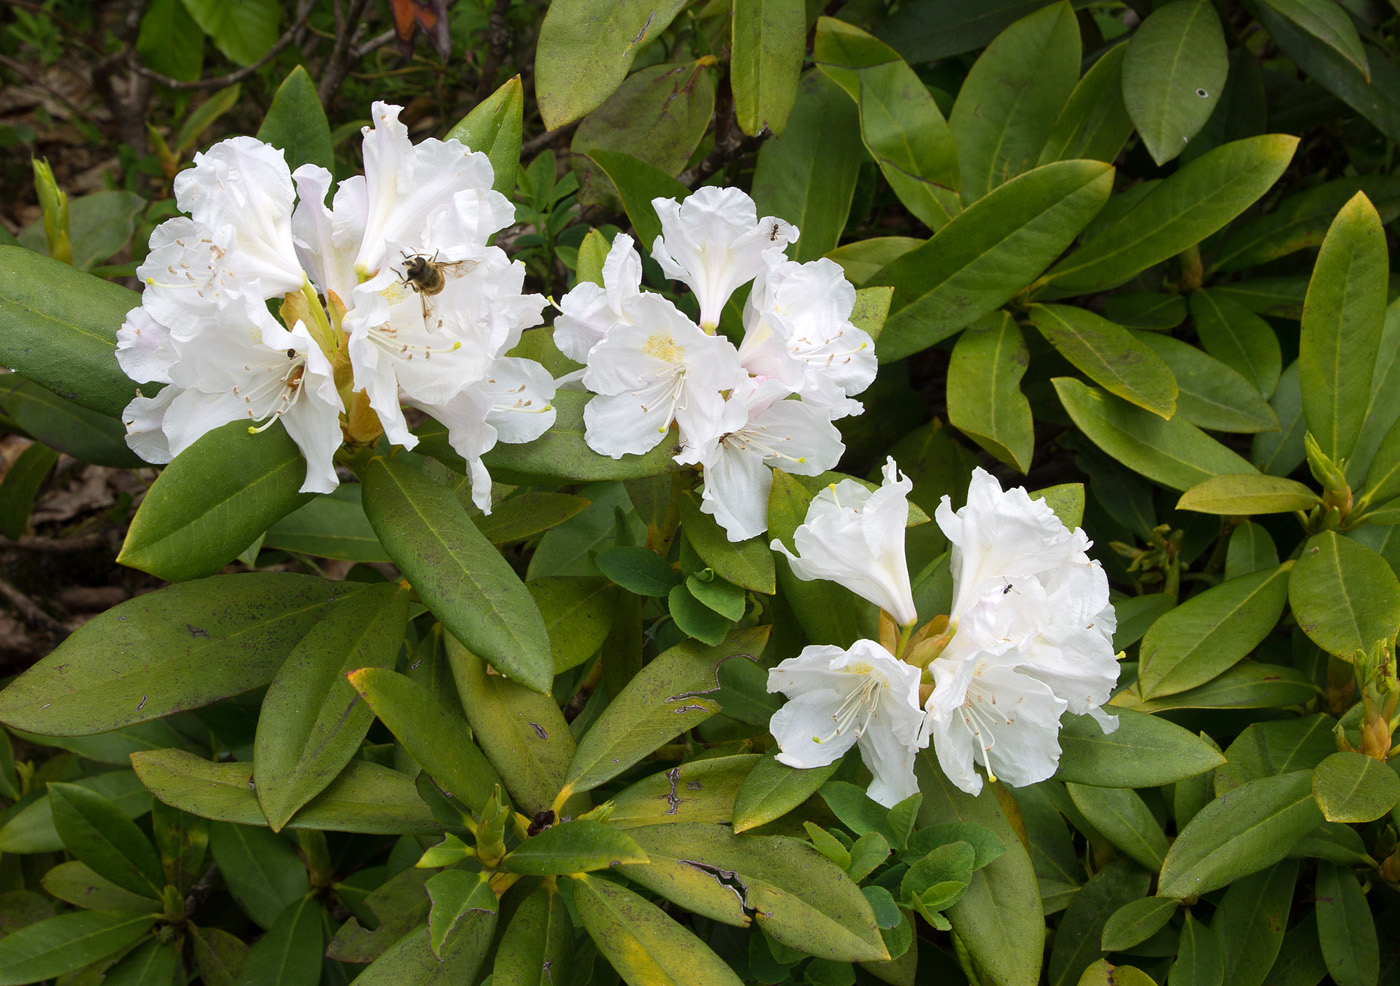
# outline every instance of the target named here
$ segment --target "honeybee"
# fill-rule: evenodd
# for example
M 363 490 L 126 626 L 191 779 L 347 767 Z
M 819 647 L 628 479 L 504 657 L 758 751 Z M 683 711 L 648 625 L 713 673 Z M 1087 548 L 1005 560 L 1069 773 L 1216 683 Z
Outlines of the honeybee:
M 477 261 L 467 260 L 452 262 L 438 262 L 436 251 L 432 257 L 404 254 L 404 270 L 399 282 L 410 287 L 420 296 L 425 324 L 430 320 L 429 298 L 438 294 L 444 289 L 449 272 L 454 276 L 460 276 L 470 272 L 477 265 Z M 439 318 L 435 326 L 442 325 Z

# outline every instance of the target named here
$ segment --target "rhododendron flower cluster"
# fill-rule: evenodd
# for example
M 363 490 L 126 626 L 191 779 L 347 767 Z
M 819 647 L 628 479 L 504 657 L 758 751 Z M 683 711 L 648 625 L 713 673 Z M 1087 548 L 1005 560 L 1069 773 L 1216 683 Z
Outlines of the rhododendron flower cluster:
M 769 691 L 783 691 L 791 700 L 774 715 L 770 728 L 780 745 L 782 762 L 801 767 L 825 766 L 857 742 L 875 779 L 867 793 L 888 807 L 915 791 L 913 756 L 931 743 L 941 768 L 956 787 L 976 795 L 984 782 L 973 766 L 980 763 L 989 777 L 1020 786 L 1050 778 L 1058 767 L 1060 717 L 1065 711 L 1093 715 L 1106 733 L 1118 723 L 1102 711 L 1119 674 L 1111 639 L 1116 626 L 1105 573 L 1086 553 L 1091 544 L 1081 529 L 1069 530 L 1043 501 L 1032 500 L 1024 489 L 1003 490 L 995 478 L 979 468 L 973 475 L 966 506 L 955 512 L 945 495 L 935 517 L 950 541 L 954 595 L 950 613 L 910 635 L 916 619 L 903 545 L 910 480 L 898 477 L 892 458 L 885 466 L 883 487 L 873 493 L 850 479 L 817 495 L 794 537 L 799 557 L 775 540 L 772 546 L 787 555 L 798 578 L 834 580 L 876 604 L 904 629 L 898 648 L 917 640 L 899 660 L 874 640 L 858 640 L 850 649 L 814 645 L 770 671 Z
M 582 282 L 561 299 L 554 337 L 563 354 L 585 365 L 581 383 L 596 395 L 585 408 L 586 441 L 593 450 L 614 457 L 645 452 L 661 444 L 674 423 L 679 437 L 676 462 L 702 466 L 705 479 L 701 510 L 713 515 L 734 542 L 766 531 L 767 503 L 774 465 L 801 475 L 817 475 L 835 466 L 845 449 L 833 421 L 863 410 L 853 398 L 875 379 L 876 360 L 871 336 L 850 322 L 856 295 L 839 265 L 825 259 L 803 264 L 788 260 L 782 250 L 799 236 L 797 228 L 777 217 L 758 218 L 754 202 L 738 189 L 705 187 L 681 202 L 659 198 L 652 201 L 663 228 L 651 251 L 667 276 L 685 283 L 697 295 L 700 322 L 693 321 L 662 294 L 641 290 L 642 264 L 630 236 L 617 235 L 602 270 L 602 285 Z M 754 281 L 742 317 L 745 334 L 738 348 L 716 331 L 721 312 L 735 290 Z
M 554 379 L 539 363 L 505 356 L 525 328 L 540 323 L 544 298 L 522 293 L 524 268 L 486 241 L 515 218 L 512 204 L 493 188 L 489 159 L 454 140 L 411 143 L 396 106 L 377 102 L 364 136 L 365 174 L 341 181 L 327 207 L 332 178 L 324 168 L 307 164 L 290 173 L 282 152 L 251 137 L 233 137 L 196 156 L 194 167 L 177 176 L 174 188 L 178 206 L 189 213 L 158 226 L 139 274 L 147 289 L 118 334 L 118 361 L 134 381 L 167 385 L 153 396 L 138 396 L 125 411 L 129 445 L 149 462 L 166 462 L 213 428 L 243 418 L 256 433 L 280 420 L 308 460 L 303 491 L 326 492 L 338 485 L 332 457 L 344 440 L 369 445 L 382 434 L 408 449 L 417 444 L 401 409 L 406 404 L 423 409 L 446 425 L 450 444 L 470 465 L 474 503 L 490 510 L 490 480 L 480 457 L 498 441 L 530 442 L 553 424 Z M 269 303 L 280 304 L 281 322 L 270 313 Z

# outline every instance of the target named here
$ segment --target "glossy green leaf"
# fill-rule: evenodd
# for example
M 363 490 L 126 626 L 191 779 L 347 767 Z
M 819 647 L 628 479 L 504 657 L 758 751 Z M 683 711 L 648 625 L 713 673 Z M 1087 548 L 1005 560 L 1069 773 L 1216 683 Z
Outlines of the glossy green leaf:
M 1159 869 L 1167 851 L 1167 839 L 1143 799 L 1130 789 L 1090 786 L 1068 783 L 1066 788 L 1075 805 L 1092 826 L 1126 855 L 1152 871 Z
M 0 825 L 0 852 L 19 854 L 60 851 L 64 847 L 53 821 L 51 806 L 46 793 L 42 793 L 12 813 Z M 97 793 L 129 819 L 137 818 L 150 810 L 151 802 L 149 794 L 130 770 L 119 770 L 79 778 L 71 783 Z
M 1184 827 L 1169 851 L 1161 871 L 1158 894 L 1165 897 L 1199 896 L 1279 862 L 1294 844 L 1323 820 L 1311 793 L 1311 771 L 1298 771 L 1253 780 L 1221 796 L 1206 806 Z
M 689 189 L 664 171 L 631 155 L 611 150 L 593 149 L 587 155 L 605 172 L 616 188 L 639 240 L 644 244 L 651 244 L 661 232 L 660 222 L 651 203 L 654 198 L 661 197 L 679 200 L 689 195 Z M 630 478 L 634 476 L 650 475 L 667 470 L 654 468 L 649 471 L 638 471 L 615 475 L 579 477 L 584 478 Z M 552 435 L 559 428 L 557 423 L 541 440 L 529 444 L 535 447 L 542 442 L 560 444 L 562 439 Z M 582 436 L 582 419 L 579 411 L 579 435 Z M 541 465 L 549 465 L 549 459 L 537 459 Z M 598 459 L 604 458 L 590 451 L 591 458 Z M 623 461 L 635 458 L 629 455 Z M 649 455 L 640 458 L 655 458 Z
M 654 552 L 635 545 L 615 545 L 600 550 L 594 560 L 598 567 L 609 580 L 630 592 L 643 596 L 661 598 L 669 594 L 681 581 L 681 575 L 673 569 L 671 564 Z
M 1166 925 L 1177 910 L 1177 902 L 1157 897 L 1145 897 L 1125 904 L 1114 911 L 1102 927 L 1100 948 L 1109 952 L 1128 949 L 1150 937 Z
M 527 484 L 538 481 L 553 485 L 559 482 L 578 482 L 645 477 L 675 471 L 671 448 L 664 442 L 643 456 L 626 455 L 618 461 L 595 453 L 586 445 L 583 409 L 592 395 L 560 390 L 551 402 L 557 413 L 555 425 L 536 441 L 522 444 L 499 443 L 483 456 L 483 460 L 497 481 Z M 461 472 L 466 472 L 465 463 L 449 446 L 445 427 L 434 420 L 414 430 L 420 441 L 415 450 L 444 462 Z M 652 239 L 660 233 L 659 222 L 653 217 Z M 652 194 L 671 195 L 676 192 L 661 190 Z
M 335 779 L 358 750 L 374 718 L 344 676 L 359 668 L 393 668 L 409 618 L 409 593 L 402 585 L 391 583 L 369 587 L 332 609 L 288 655 L 263 697 L 254 745 L 254 774 L 257 797 L 272 830 L 279 831 L 296 812 Z
M 256 135 L 258 139 L 282 151 L 290 168 L 294 170 L 304 164 L 313 164 L 328 170 L 334 170 L 334 157 L 329 123 L 314 84 L 305 67 L 298 64 L 287 76 L 278 88 Z
M 731 53 L 730 74 L 738 123 L 745 134 L 757 135 L 766 130 L 782 135 L 797 95 L 798 79 L 803 64 L 806 10 L 802 0 L 757 0 L 733 8 L 731 20 Z
M 137 52 L 146 66 L 164 74 L 183 81 L 198 79 L 203 65 L 205 35 L 192 18 L 180 0 L 156 0 L 147 7 L 141 19 L 136 45 Z
M 1358 649 L 1368 650 L 1378 641 L 1392 639 L 1400 622 L 1400 581 L 1380 554 L 1356 541 L 1329 531 L 1312 537 L 1304 547 L 1290 577 L 1289 596 L 1293 614 L 1303 632 L 1327 652 L 1350 660 Z
M 1383 503 L 1400 495 L 1400 423 L 1392 426 L 1374 455 L 1358 500 L 1360 506 L 1364 507 L 1373 503 Z
M 1204 125 L 1219 101 L 1228 73 L 1227 51 L 1221 25 L 1212 5 L 1204 0 L 1177 0 L 1153 11 L 1132 34 L 1123 63 L 1123 98 L 1129 114 L 1156 164 L 1161 165 L 1176 157 Z
M 123 249 L 131 239 L 137 219 L 144 211 L 147 203 L 142 195 L 126 190 L 103 190 L 71 198 L 68 203 L 68 223 L 73 267 L 83 270 L 93 269 Z M 44 223 L 41 219 L 22 230 L 17 238 L 19 244 L 45 255 L 49 253 Z
M 1210 928 L 1202 924 L 1187 910 L 1181 931 L 1178 955 L 1172 967 L 1169 980 L 1170 986 L 1219 986 L 1223 983 L 1224 965 L 1220 944 Z
M 211 576 L 235 558 L 272 524 L 309 501 L 315 495 L 297 492 L 305 479 L 307 464 L 299 448 L 281 426 L 252 435 L 245 420 L 229 422 L 201 437 L 160 473 L 133 519 L 117 561 L 172 582 Z
M 190 937 L 195 965 L 208 986 L 235 986 L 249 948 L 241 939 L 221 929 L 196 927 L 191 930 Z
M 276 918 L 263 936 L 250 948 L 238 979 L 239 986 L 317 986 L 320 979 L 323 944 L 321 924 L 321 906 L 312 895 L 308 894 L 288 905 Z
M 740 542 L 732 542 L 713 517 L 700 509 L 700 497 L 691 492 L 682 496 L 680 503 L 680 517 L 686 538 L 706 565 L 722 578 L 734 584 L 757 592 L 771 595 L 777 590 L 774 557 L 765 537 L 761 536 Z
M 1154 187 L 1112 223 L 1094 232 L 1081 246 L 1053 268 L 1043 280 L 1059 295 L 1087 293 L 1114 286 L 1202 241 L 1260 198 L 1278 179 L 1292 158 L 1298 138 L 1282 135 L 1265 135 L 1227 143 L 1186 164 Z
M 879 271 L 900 257 L 921 245 L 924 240 L 900 236 L 870 238 L 846 244 L 828 252 L 826 256 L 841 265 L 848 280 L 855 285 L 862 285 Z
M 1177 509 L 1226 516 L 1242 516 L 1276 513 L 1306 512 L 1319 504 L 1320 500 L 1314 491 L 1302 483 L 1281 477 L 1256 474 L 1225 474 L 1205 480 L 1185 492 L 1177 502 Z
M 1227 581 L 1278 565 L 1278 551 L 1266 528 L 1249 521 L 1238 524 L 1230 535 L 1226 559 L 1224 576 Z
M 1048 986 L 1070 986 L 1079 982 L 1083 972 L 1103 956 L 1100 946 L 1103 928 L 1109 918 L 1117 909 L 1130 901 L 1140 899 L 1147 891 L 1148 873 L 1122 859 L 1117 859 L 1102 868 L 1074 895 L 1060 922 L 1047 965 Z
M 1100 959 L 1086 967 L 1079 980 L 1078 986 L 1156 986 L 1156 980 L 1136 967 L 1129 965 L 1112 965 L 1105 959 Z
M 465 713 L 488 761 L 505 783 L 516 810 L 528 817 L 555 806 L 556 795 L 562 787 L 566 770 L 576 750 L 570 727 L 552 697 L 535 693 L 498 675 L 488 674 L 485 663 L 453 637 L 446 637 L 448 657 Z
M 0 377 L 0 404 L 12 419 L 32 437 L 50 447 L 85 462 L 127 468 L 138 467 L 144 463 L 126 446 L 125 429 L 119 420 L 66 400 L 15 373 Z
M 1298 869 L 1297 862 L 1286 860 L 1269 868 L 1234 881 L 1225 892 L 1212 919 L 1212 930 L 1218 939 L 1223 957 L 1224 981 L 1232 986 L 1261 986 L 1279 952 L 1290 911 Z
M 1035 165 L 1066 103 L 1078 82 L 1081 52 L 1079 30 L 1071 4 L 1062 1 L 1020 19 L 1003 31 L 981 54 L 961 86 L 948 122 L 957 150 L 961 200 L 969 204 L 1006 181 Z
M 288 822 L 287 827 L 379 834 L 432 833 L 442 829 L 418 795 L 411 777 L 367 761 L 352 760 L 343 772 Z M 202 817 L 253 826 L 267 825 L 251 784 L 252 770 L 248 763 L 214 763 L 178 749 L 132 754 L 133 767 L 148 789 L 165 803 Z
M 599 950 L 627 981 L 655 986 L 688 986 L 701 982 L 717 986 L 741 986 L 742 982 L 727 963 L 691 932 L 641 896 L 621 886 L 598 878 L 576 877 L 573 881 L 573 899 L 583 924 Z
M 176 971 L 181 961 L 181 950 L 178 942 L 164 942 L 153 938 L 129 952 L 109 968 L 102 981 L 105 986 L 164 986 L 175 979 Z
M 126 911 L 138 913 L 159 913 L 162 909 L 161 903 L 148 891 L 143 894 L 133 893 L 106 879 L 77 859 L 53 867 L 44 876 L 41 882 L 45 892 L 56 898 L 88 910 L 111 911 Z
M 321 557 L 357 562 L 391 562 L 363 511 L 361 500 L 362 489 L 358 483 L 344 483 L 331 493 L 316 497 L 278 521 L 266 531 L 262 544 L 264 548 L 276 548 Z
M 1370 906 L 1355 874 L 1348 868 L 1322 861 L 1318 867 L 1316 890 L 1318 935 L 1328 972 L 1337 986 L 1371 986 L 1379 981 L 1380 963 L 1377 930 Z
M 1365 51 L 1355 26 L 1345 7 L 1322 0 L 1264 0 L 1268 7 L 1316 40 L 1326 45 L 1351 64 L 1369 81 L 1370 71 Z
M 1271 398 L 1278 384 L 1281 370 L 1281 353 L 1277 336 L 1267 322 L 1236 301 L 1212 291 L 1200 290 L 1190 296 L 1190 309 L 1201 344 L 1209 354 L 1232 368 L 1254 384 L 1262 396 Z
M 494 176 L 493 189 L 509 198 L 514 193 L 521 152 L 524 98 L 522 81 L 518 75 L 505 82 L 491 95 L 474 106 L 467 116 L 448 132 L 446 138 L 459 140 L 471 150 L 485 153 L 490 160 Z
M 1333 754 L 1316 767 L 1313 774 L 1313 795 L 1326 820 L 1334 822 L 1361 823 L 1373 821 L 1388 813 L 1400 798 L 1400 775 L 1380 761 L 1360 753 L 1343 751 Z
M 1062 751 L 1056 777 L 1061 780 L 1100 787 L 1128 788 L 1156 786 L 1182 781 L 1218 767 L 1225 761 L 1217 749 L 1190 731 L 1165 719 L 1125 709 L 1116 710 L 1117 729 L 1105 734 L 1093 717 L 1086 715 L 1065 715 L 1059 739 Z
M 1349 457 L 1362 428 L 1373 369 L 1380 344 L 1387 293 L 1388 255 L 1380 219 L 1364 193 L 1358 193 L 1340 212 L 1331 227 L 1319 253 L 1305 301 L 1299 345 L 1299 361 L 1303 408 L 1308 427 L 1324 453 L 1335 461 Z
M 759 148 L 751 192 L 759 215 L 778 215 L 797 225 L 802 234 L 797 243 L 787 247 L 793 259 L 804 263 L 820 258 L 836 247 L 849 215 L 863 153 L 860 145 L 848 138 L 860 126 L 857 110 L 844 91 L 815 68 L 803 73 L 786 127 L 781 136 L 765 139 Z
M 947 402 L 949 422 L 999 460 L 1023 473 L 1028 472 L 1034 445 L 1033 423 L 1030 405 L 1019 386 L 1029 362 L 1029 355 L 1020 329 L 1009 313 L 1002 311 L 994 313 L 963 331 L 955 344 L 948 372 Z
M 1153 332 L 1141 331 L 1134 336 L 1157 355 L 1171 371 L 1179 388 L 1176 405 L 1177 411 L 1186 421 L 1208 430 L 1238 433 L 1256 433 L 1279 430 L 1279 419 L 1251 381 L 1222 361 L 1183 341 Z
M 30 445 L 9 465 L 0 484 L 0 534 L 11 539 L 19 538 L 25 531 L 37 494 L 59 457 L 60 452 L 37 442 Z M 13 800 L 18 800 L 18 794 L 8 795 Z
M 1078 82 L 1061 111 L 1040 154 L 1038 163 L 1044 164 L 1059 160 L 1088 159 L 1110 162 L 1114 161 L 1134 130 L 1122 98 L 1122 64 L 1127 45 L 1119 44 L 1102 54 Z
M 1400 404 L 1389 398 L 1400 385 L 1400 305 L 1392 304 L 1387 306 L 1377 359 L 1372 374 L 1369 398 L 1361 431 L 1345 469 L 1349 484 L 1355 489 L 1360 488 L 1371 466 L 1384 471 L 1379 449 L 1400 417 Z
M 1029 318 L 1040 332 L 1068 361 L 1108 391 L 1165 419 L 1171 419 L 1177 410 L 1178 385 L 1171 368 L 1146 343 L 1124 329 L 1085 309 L 1058 305 L 1037 305 L 1030 307 Z
M 554 663 L 543 619 L 518 575 L 471 521 L 451 490 L 435 483 L 406 463 L 375 457 L 363 474 L 365 511 L 382 544 L 432 612 L 453 635 L 509 677 L 536 691 L 546 693 L 554 674 Z
M 68 851 L 100 876 L 126 890 L 149 898 L 158 898 L 164 882 L 159 857 L 147 837 L 117 808 L 101 796 L 87 789 L 69 784 L 53 783 L 47 787 L 55 828 Z
M 615 591 L 604 579 L 572 576 L 559 576 L 533 580 L 526 585 L 544 618 L 554 660 L 554 669 L 557 674 L 583 663 L 595 654 L 606 639 L 612 627 L 616 605 Z
M 817 68 L 849 94 L 859 110 L 861 138 L 897 196 L 910 212 L 932 230 L 941 229 L 958 211 L 958 157 L 949 125 L 919 77 L 892 48 L 851 24 L 826 16 L 818 19 L 813 51 Z
M 32 732 L 87 736 L 208 704 L 267 684 L 288 654 L 338 600 L 361 592 L 363 585 L 282 573 L 252 573 L 183 583 L 125 601 L 84 624 L 60 646 L 0 692 L 0 721 Z
M 155 915 L 79 911 L 49 918 L 16 930 L 0 940 L 0 986 L 20 986 L 58 976 L 99 960 L 129 946 L 140 939 L 155 922 Z
M 0 246 L 0 355 L 0 363 L 63 398 L 110 417 L 118 417 L 134 395 L 132 383 L 121 370 L 115 359 L 116 333 L 129 310 L 140 304 L 140 294 L 20 247 Z
M 1306 423 L 1304 419 L 1299 378 L 1299 365 L 1295 359 L 1282 373 L 1270 403 L 1280 421 L 1280 431 L 1256 435 L 1251 445 L 1250 460 L 1263 471 L 1271 475 L 1286 476 L 1304 461 Z
M 565 875 L 631 864 L 643 864 L 649 861 L 647 854 L 635 840 L 615 826 L 588 819 L 580 819 L 573 822 L 554 825 L 524 841 L 506 857 L 503 865 L 508 871 L 531 876 Z
M 835 864 L 802 843 L 780 837 L 733 834 L 726 826 L 681 824 L 634 829 L 630 832 L 650 857 L 649 863 L 627 868 L 627 878 L 696 912 L 733 925 L 748 926 L 749 912 L 768 938 L 811 955 L 847 962 L 888 958 L 871 906 L 854 882 Z M 721 881 L 722 871 L 733 871 L 738 886 Z
M 500 940 L 492 972 L 492 986 L 554 986 L 554 969 L 568 969 L 575 960 L 573 949 L 574 933 L 568 910 L 558 889 L 546 883 L 533 891 L 517 908 Z
M 490 885 L 490 873 L 456 869 L 439 872 L 427 881 L 426 890 L 433 902 L 429 922 L 430 946 L 440 960 L 455 952 L 465 951 L 476 956 L 477 967 L 483 961 L 492 939 L 499 910 L 499 902 Z M 461 982 L 475 981 L 475 973 L 469 973 Z
M 264 929 L 270 929 L 289 907 L 306 898 L 310 888 L 305 867 L 288 840 L 262 828 L 236 824 L 216 823 L 211 826 L 210 843 L 211 855 L 232 895 L 247 914 Z
M 1318 689 L 1310 677 L 1294 669 L 1283 666 L 1245 661 L 1236 665 L 1202 685 L 1179 693 L 1151 699 L 1142 699 L 1134 687 L 1116 695 L 1110 704 L 1147 713 L 1153 713 L 1173 709 L 1212 708 L 1227 709 L 1280 708 L 1304 703 L 1316 697 Z
M 659 5 L 633 0 L 618 3 L 601 0 L 565 0 L 551 5 L 540 28 L 536 60 L 536 90 L 541 114 L 547 128 L 552 130 L 579 118 L 601 105 L 625 78 L 637 53 L 665 30 L 684 3 L 674 0 Z
M 686 636 L 711 646 L 719 646 L 734 625 L 731 618 L 718 612 L 699 598 L 688 584 L 680 584 L 671 589 L 667 597 L 667 609 L 677 628 Z
M 918 819 L 920 825 L 963 823 L 976 823 L 990 830 L 1004 845 L 1007 851 L 973 874 L 966 894 L 946 912 L 950 922 L 978 967 L 1000 986 L 1035 986 L 1040 980 L 1046 930 L 1039 903 L 1040 894 L 1030 857 L 989 786 L 976 798 L 952 786 L 937 765 L 931 750 L 924 750 L 915 757 L 915 773 L 924 796 Z
M 209 836 L 209 824 L 206 820 L 171 807 L 158 800 L 152 804 L 151 822 L 156 846 L 160 854 L 166 884 L 176 887 L 182 894 L 187 893 L 203 874 Z
M 614 807 L 608 821 L 615 826 L 630 827 L 681 822 L 731 823 L 735 818 L 736 796 L 756 765 L 766 759 L 757 754 L 738 754 L 686 762 L 639 780 L 610 798 Z
M 1254 467 L 1229 449 L 1182 419 L 1163 420 L 1151 413 L 1071 378 L 1060 377 L 1052 381 L 1058 396 L 1073 420 L 1088 438 L 1123 465 L 1170 488 L 1186 490 L 1213 476 L 1228 473 L 1250 473 Z
M 738 834 L 783 816 L 810 798 L 836 771 L 842 762 L 839 758 L 827 766 L 808 769 L 790 767 L 769 756 L 760 761 L 745 778 L 734 802 L 733 829 Z
M 1255 573 L 1206 589 L 1158 619 L 1145 635 L 1140 646 L 1139 681 L 1140 694 L 1149 699 L 1186 691 L 1214 678 L 1246 657 L 1276 627 L 1288 597 L 1291 562 L 1273 569 Z
M 194 19 L 222 53 L 239 66 L 249 66 L 261 59 L 277 41 L 281 25 L 282 9 L 274 0 L 243 0 L 235 4 L 224 4 L 214 0 L 183 0 L 186 8 Z
M 569 764 L 563 786 L 566 791 L 586 791 L 618 775 L 676 735 L 705 721 L 720 710 L 718 704 L 706 696 L 718 690 L 719 667 L 728 660 L 756 659 L 762 651 L 770 628 L 766 626 L 733 632 L 721 645 L 708 648 L 686 641 L 667 650 L 647 664 L 612 702 L 579 741 L 577 751 Z
M 930 346 L 984 316 L 1024 290 L 1037 275 L 1067 247 L 1107 200 L 1113 177 L 1112 167 L 1098 162 L 1068 161 L 1045 165 L 1012 179 L 969 207 L 922 246 L 900 257 L 870 278 L 869 285 L 888 285 L 895 288 L 889 317 L 876 347 L 882 362 L 897 359 Z

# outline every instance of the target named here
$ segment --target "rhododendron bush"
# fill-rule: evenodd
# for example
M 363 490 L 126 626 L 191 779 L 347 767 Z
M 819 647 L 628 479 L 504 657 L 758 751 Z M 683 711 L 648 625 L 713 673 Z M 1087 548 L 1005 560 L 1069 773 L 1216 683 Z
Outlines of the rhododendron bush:
M 301 68 L 285 82 L 259 131 L 206 142 L 171 179 L 172 201 L 132 247 L 134 289 L 63 260 L 67 200 L 38 166 L 49 250 L 0 245 L 0 403 L 40 447 L 138 468 L 145 484 L 116 560 L 161 584 L 96 615 L 0 692 L 0 983 L 413 984 L 1095 984 L 1364 986 L 1394 979 L 1400 944 L 1376 933 L 1399 915 L 1396 635 L 1400 627 L 1400 310 L 1391 305 L 1386 224 L 1400 212 L 1395 179 L 1365 169 L 1393 156 L 1394 119 L 1363 94 L 1393 82 L 1389 57 L 1339 4 L 1262 2 L 1244 12 L 1190 0 L 1144 5 L 991 4 L 984 19 L 942 2 L 838 5 L 810 19 L 801 3 L 610 4 L 555 0 L 537 29 L 532 96 L 518 76 L 433 133 L 388 97 L 358 108 L 335 154 L 312 154 L 300 128 L 330 126 Z M 1299 132 L 1326 158 L 1300 92 L 1348 119 L 1346 174 L 1300 167 Z M 87 443 L 8 402 L 22 392 L 96 431 Z

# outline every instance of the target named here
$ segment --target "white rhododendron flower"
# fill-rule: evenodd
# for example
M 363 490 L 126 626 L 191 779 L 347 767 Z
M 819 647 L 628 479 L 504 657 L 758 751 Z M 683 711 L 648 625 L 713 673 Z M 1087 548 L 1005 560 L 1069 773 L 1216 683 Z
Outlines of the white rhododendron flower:
M 842 585 L 880 607 L 903 627 L 917 620 L 905 555 L 905 530 L 908 520 L 907 496 L 913 485 L 907 476 L 897 478 L 897 468 L 893 458 L 888 458 L 883 470 L 883 485 L 873 492 L 851 478 L 822 490 L 812 499 L 804 523 L 794 532 L 795 556 L 776 538 L 770 546 L 788 557 L 795 575 L 804 580 L 826 579 Z
M 925 716 L 919 702 L 920 670 L 896 659 L 876 641 L 861 639 L 846 650 L 833 645 L 809 645 L 796 657 L 785 660 L 769 671 L 768 692 L 783 692 L 790 700 L 771 717 L 770 730 L 781 748 L 777 761 L 798 768 L 824 767 L 858 744 L 864 762 L 875 777 L 866 794 L 888 808 L 917 792 L 912 763 L 919 747 L 928 743 L 921 730 Z
M 584 280 L 561 299 L 559 306 L 562 313 L 554 322 L 554 339 L 561 352 L 577 362 L 586 363 L 590 349 L 602 339 L 614 324 L 632 324 L 626 303 L 640 293 L 642 270 L 641 259 L 630 236 L 620 233 L 615 238 L 602 268 L 603 286 Z
M 995 478 L 979 468 L 974 473 L 966 506 L 954 513 L 946 496 L 937 510 L 937 521 L 952 543 L 951 559 L 954 593 L 946 646 L 929 667 L 936 684 L 927 704 L 932 742 L 946 774 L 962 789 L 975 794 L 983 783 L 973 769 L 974 760 L 1013 785 L 1031 784 L 1052 776 L 1057 766 L 1059 717 L 1063 711 L 1092 714 L 1107 733 L 1118 723 L 1099 708 L 1110 696 L 1119 671 L 1112 644 L 1116 622 L 1103 569 L 1085 553 L 1090 543 L 1081 529 L 1069 530 L 1043 501 L 1033 501 L 1023 488 L 1003 491 Z
M 655 239 L 651 252 L 668 277 L 683 281 L 696 293 L 700 308 L 700 324 L 709 330 L 718 325 L 722 308 L 735 289 L 752 280 L 762 265 L 762 252 L 773 247 L 781 248 L 799 238 L 797 228 L 777 217 L 756 218 L 756 207 L 749 196 L 734 188 L 702 187 L 680 203 L 660 197 L 651 201 L 662 226 L 662 234 Z
M 404 401 L 442 417 L 477 479 L 473 496 L 489 510 L 489 483 L 479 457 L 498 441 L 530 441 L 549 426 L 504 426 L 497 420 L 502 404 L 528 406 L 530 420 L 552 422 L 553 383 L 541 366 L 531 371 L 499 360 L 541 316 L 544 298 L 522 293 L 524 268 L 486 241 L 514 220 L 514 206 L 492 187 L 490 159 L 455 140 L 411 142 L 395 106 L 376 102 L 363 137 L 366 175 L 341 181 L 327 207 L 333 177 L 325 169 L 307 164 L 290 173 L 282 151 L 251 137 L 230 138 L 205 151 L 174 183 L 178 206 L 188 212 L 157 227 L 139 273 L 147 288 L 118 335 L 117 359 L 134 381 L 167 385 L 156 397 L 138 396 L 125 411 L 129 445 L 149 461 L 166 461 L 213 428 L 245 416 L 256 433 L 281 421 L 308 461 L 303 491 L 328 491 L 337 484 L 333 458 L 347 433 L 354 443 L 370 444 L 382 429 L 396 445 L 416 445 L 400 407 Z M 343 433 L 342 416 L 349 404 L 366 400 L 380 420 L 359 410 Z M 280 302 L 290 330 L 270 314 Z

